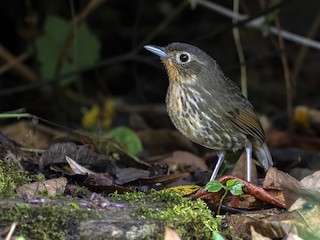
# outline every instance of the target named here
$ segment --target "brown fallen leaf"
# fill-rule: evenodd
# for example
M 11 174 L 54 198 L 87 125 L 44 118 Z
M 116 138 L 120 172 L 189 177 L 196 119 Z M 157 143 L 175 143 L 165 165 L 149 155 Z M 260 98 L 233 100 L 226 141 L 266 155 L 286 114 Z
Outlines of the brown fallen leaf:
M 148 150 L 152 156 L 166 153 L 171 152 L 178 149 L 196 153 L 197 151 L 191 141 L 186 138 L 180 133 L 174 130 L 160 129 L 162 130 L 148 130 L 137 132 L 143 144 L 144 148 Z
M 105 169 L 108 163 L 108 155 L 101 155 L 96 153 L 88 147 L 81 145 L 77 145 L 71 142 L 66 143 L 59 143 L 51 145 L 49 149 L 41 155 L 39 162 L 39 168 L 42 170 L 49 165 L 61 163 L 66 163 L 65 157 L 68 156 L 73 159 L 78 163 L 82 164 L 86 164 L 100 168 Z
M 252 226 L 250 227 L 251 235 L 251 239 L 254 240 L 272 240 L 271 238 L 267 237 L 266 237 L 255 231 L 254 227 Z
M 285 201 L 288 207 L 292 206 L 298 198 L 302 198 L 306 201 L 303 202 L 310 201 L 319 203 L 320 195 L 320 171 L 318 171 L 309 176 L 306 177 L 300 181 L 296 179 L 285 173 L 275 169 L 275 178 L 279 183 L 283 191 Z M 293 208 L 296 209 L 297 207 Z
M 266 136 L 268 144 L 271 146 L 276 147 L 284 147 L 289 146 L 292 142 L 292 141 L 288 132 L 276 130 L 272 130 L 268 132 Z
M 201 171 L 208 171 L 208 168 L 203 159 L 189 152 L 183 151 L 175 151 L 170 154 L 161 155 L 150 158 L 146 161 L 156 163 L 162 165 L 169 165 L 169 169 L 172 171 L 175 171 L 179 169 L 183 169 L 183 171 L 194 172 L 198 170 Z
M 114 173 L 116 177 L 115 183 L 119 185 L 123 185 L 130 182 L 135 181 L 135 180 L 149 177 L 150 173 L 149 171 L 135 168 L 116 168 L 116 173 Z
M 254 228 L 254 232 L 264 237 L 268 237 L 272 239 L 279 238 L 277 239 L 282 239 L 286 236 L 286 232 L 281 226 L 281 221 L 283 219 L 287 220 L 291 215 L 287 213 L 281 214 L 275 211 L 271 212 L 267 212 L 259 211 L 259 213 L 240 214 L 226 215 L 226 219 L 230 227 L 231 235 L 236 238 L 245 239 L 251 239 L 251 233 L 252 233 L 251 229 Z M 268 220 L 268 217 L 272 217 L 275 216 L 281 216 L 281 220 L 280 218 L 276 222 L 274 219 Z M 289 224 L 285 225 L 288 226 Z
M 246 156 L 245 152 L 243 152 L 236 163 L 230 175 L 238 177 L 242 179 L 246 179 L 247 173 L 246 160 Z M 251 174 L 252 180 L 257 179 L 258 175 L 257 173 L 257 169 L 255 164 L 253 160 L 252 163 L 251 170 L 252 168 Z
M 23 185 L 17 188 L 16 192 L 22 196 L 28 195 L 31 196 L 37 196 L 37 194 L 45 192 L 50 196 L 55 196 L 58 194 L 63 194 L 65 190 L 67 183 L 67 179 L 63 177 L 53 179 L 26 184 Z
M 293 234 L 302 238 L 303 239 L 318 239 L 320 231 L 319 216 L 320 207 L 315 207 L 311 209 L 302 209 L 298 211 L 288 212 L 280 212 L 275 209 L 271 211 L 259 211 L 259 213 L 241 214 L 226 215 L 226 219 L 229 224 L 232 236 L 244 239 L 253 239 L 252 233 L 252 229 L 261 236 L 273 239 L 287 239 L 288 234 Z
M 164 238 L 163 240 L 181 240 L 181 239 L 177 232 L 172 229 L 168 227 L 165 227 Z
M 89 188 L 94 187 L 92 186 L 98 187 L 96 186 L 103 187 L 110 186 L 114 185 L 114 180 L 112 176 L 110 174 L 106 173 L 98 173 L 94 174 L 89 174 L 86 178 L 83 183 Z
M 132 185 L 150 185 L 160 183 L 164 185 L 166 185 L 177 181 L 188 177 L 190 176 L 190 174 L 186 172 L 182 173 L 177 173 L 173 174 L 156 176 L 144 178 L 140 178 L 133 181 L 127 183 L 127 184 Z
M 23 146 L 31 147 L 40 149 L 44 149 L 49 147 L 54 138 L 62 134 L 63 133 L 42 125 L 38 123 L 34 129 L 32 126 L 31 121 L 19 121 L 17 122 L 0 128 L 0 131 L 4 134 L 9 138 L 17 142 Z
M 88 187 L 97 186 L 105 187 L 106 186 L 110 186 L 114 184 L 114 181 L 112 176 L 108 173 L 96 173 L 79 164 L 72 159 L 70 157 L 66 156 L 66 160 L 68 163 L 74 174 L 78 175 L 82 175 L 86 176 L 86 177 L 83 183 Z
M 81 165 L 76 162 L 71 158 L 67 156 L 66 155 L 66 160 L 74 174 L 85 175 L 95 174 L 94 172 Z
M 316 136 L 307 136 L 296 134 L 292 139 L 289 133 L 284 131 L 272 130 L 267 135 L 267 141 L 270 146 L 281 148 L 286 147 L 292 147 L 304 149 L 312 150 L 316 151 L 320 149 L 320 138 Z

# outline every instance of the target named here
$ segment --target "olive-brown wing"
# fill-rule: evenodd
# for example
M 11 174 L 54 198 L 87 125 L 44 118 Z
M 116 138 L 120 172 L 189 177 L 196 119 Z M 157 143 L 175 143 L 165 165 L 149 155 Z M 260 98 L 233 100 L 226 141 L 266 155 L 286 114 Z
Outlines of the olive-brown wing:
M 224 106 L 223 107 L 225 116 L 230 119 L 234 127 L 243 133 L 262 142 L 266 141 L 265 140 L 265 136 L 260 122 L 250 102 L 242 95 L 241 91 L 236 84 L 227 78 L 224 79 L 224 87 L 220 96 L 223 100 L 222 102 Z

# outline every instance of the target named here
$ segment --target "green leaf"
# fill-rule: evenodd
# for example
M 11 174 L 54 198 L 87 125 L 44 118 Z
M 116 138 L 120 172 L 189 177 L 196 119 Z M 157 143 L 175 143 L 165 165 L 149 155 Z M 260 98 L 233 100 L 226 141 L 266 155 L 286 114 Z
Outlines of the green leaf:
M 228 191 L 229 190 L 232 195 L 239 195 L 243 194 L 242 188 L 244 184 L 240 180 L 234 179 L 230 180 L 229 179 L 226 183 L 226 187 Z
M 224 188 L 226 187 L 218 181 L 217 180 L 214 180 L 210 181 L 206 184 L 205 189 L 209 192 L 216 192 L 220 191 L 223 187 Z
M 49 79 L 54 77 L 57 61 L 65 40 L 72 26 L 71 21 L 66 21 L 58 16 L 48 15 L 44 27 L 44 35 L 37 39 L 36 44 L 42 77 L 45 79 Z M 92 34 L 84 22 L 77 31 L 75 38 L 67 50 L 67 53 L 64 60 L 61 72 L 63 74 L 91 64 L 99 58 L 101 45 L 97 38 Z M 66 84 L 73 80 L 73 78 L 69 78 L 60 83 L 62 84 Z
M 212 239 L 215 240 L 225 240 L 225 238 L 217 231 L 213 231 L 212 234 Z
M 109 136 L 110 136 L 114 138 L 123 146 L 129 155 L 135 156 L 140 152 L 143 150 L 142 144 L 140 139 L 138 135 L 133 131 L 130 129 L 126 127 L 117 127 L 119 128 L 115 128 L 108 132 Z
M 192 10 L 194 10 L 196 7 L 198 3 L 198 0 L 188 0 L 190 4 Z

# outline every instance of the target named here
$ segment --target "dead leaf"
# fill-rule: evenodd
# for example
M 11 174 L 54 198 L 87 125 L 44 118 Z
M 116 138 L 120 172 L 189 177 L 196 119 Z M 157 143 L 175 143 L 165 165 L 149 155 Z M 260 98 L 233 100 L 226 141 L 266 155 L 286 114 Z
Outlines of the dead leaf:
M 268 132 L 266 137 L 269 145 L 275 147 L 282 147 L 289 146 L 292 142 L 292 141 L 288 132 L 276 130 L 272 130 Z
M 121 185 L 140 179 L 149 177 L 150 173 L 149 171 L 140 169 L 132 168 L 117 168 L 116 171 L 115 175 L 116 177 L 115 183 L 119 185 Z
M 298 148 L 312 150 L 316 151 L 320 149 L 320 139 L 319 137 L 299 135 L 297 133 L 294 138 L 291 138 L 290 134 L 288 132 L 273 130 L 267 134 L 267 141 L 270 146 L 281 148 L 279 147 L 289 147 L 287 146 Z
M 286 236 L 286 231 L 281 228 L 280 224 L 280 220 L 276 221 L 272 220 L 273 221 L 267 221 L 268 217 L 275 215 L 275 216 L 279 216 L 279 212 L 267 212 L 259 211 L 259 213 L 242 214 L 234 215 L 236 214 L 230 215 L 226 215 L 227 222 L 229 223 L 232 237 L 238 237 L 242 239 L 251 239 L 251 229 L 254 228 L 254 231 L 260 235 L 273 239 L 277 238 L 282 239 Z M 288 214 L 285 214 L 285 216 L 281 216 L 283 218 L 288 219 Z M 288 230 L 288 228 L 285 229 Z
M 165 227 L 164 238 L 164 240 L 181 240 L 180 236 L 178 234 L 175 230 L 171 229 L 172 228 Z
M 243 152 L 236 163 L 230 175 L 232 175 L 238 177 L 242 179 L 246 179 L 247 177 L 247 169 L 246 165 L 247 163 L 246 156 L 245 152 Z M 254 161 L 252 161 L 251 170 L 252 168 L 251 175 L 252 180 L 257 179 L 258 175 L 257 174 L 257 169 L 255 164 Z
M 197 151 L 192 142 L 185 137 L 177 131 L 164 129 L 159 130 L 148 130 L 137 132 L 143 144 L 144 148 L 149 151 L 152 156 L 166 153 L 171 152 L 178 149 L 183 150 L 190 152 L 196 153 Z
M 161 184 L 166 185 L 188 177 L 190 176 L 190 174 L 186 172 L 182 173 L 177 173 L 173 174 L 156 176 L 144 178 L 140 178 L 133 181 L 127 183 L 127 184 L 136 185 L 149 185 L 161 183 Z
M 319 187 L 320 179 L 320 171 L 318 171 L 300 181 L 294 178 L 287 174 L 276 169 L 274 169 L 275 173 L 275 178 L 279 183 L 283 191 L 284 196 L 287 206 L 289 207 L 300 197 L 308 201 L 319 203 L 320 195 L 320 185 Z
M 63 133 L 53 129 L 49 128 L 38 123 L 35 128 L 30 121 L 19 121 L 17 122 L 0 128 L 0 131 L 4 134 L 9 138 L 17 142 L 23 146 L 31 147 L 41 149 L 45 149 L 49 147 L 55 137 L 63 135 Z
M 250 227 L 251 233 L 251 239 L 254 240 L 272 240 L 271 238 L 267 237 L 265 237 L 259 233 L 255 231 L 254 227 L 252 226 Z
M 296 234 L 292 233 L 289 233 L 286 238 L 286 240 L 305 240 L 301 238 Z
M 101 155 L 96 153 L 88 147 L 81 145 L 77 145 L 71 142 L 66 143 L 59 143 L 51 145 L 49 149 L 41 155 L 39 162 L 39 167 L 42 171 L 46 166 L 53 164 L 66 163 L 65 157 L 68 156 L 76 161 L 77 163 L 90 165 L 98 168 L 102 168 L 101 170 L 105 169 L 108 163 L 108 155 Z
M 196 192 L 197 191 L 201 188 L 200 186 L 196 185 L 178 185 L 180 186 L 169 187 L 171 188 L 167 188 L 163 191 L 170 191 L 175 192 L 182 196 L 186 196 Z
M 82 166 L 76 162 L 71 158 L 67 156 L 65 157 L 67 162 L 72 170 L 73 170 L 74 174 L 83 175 L 95 174 L 94 172 Z
M 97 173 L 95 174 L 89 174 L 84 181 L 84 183 L 88 188 L 95 187 L 100 186 L 98 187 L 103 187 L 110 186 L 114 185 L 114 180 L 112 176 L 110 174 L 106 173 Z
M 319 236 L 320 230 L 319 217 L 319 212 L 320 208 L 318 206 L 311 209 L 305 209 L 297 211 L 289 212 L 280 212 L 273 209 L 273 212 L 259 211 L 259 213 L 250 214 L 232 215 L 226 215 L 227 222 L 229 223 L 232 236 L 247 239 L 253 238 L 252 233 L 252 229 L 260 235 L 273 239 L 282 239 L 291 234 L 301 237 L 303 239 L 319 239 L 315 236 Z
M 23 185 L 17 188 L 17 193 L 18 193 L 22 196 L 28 195 L 33 196 L 37 196 L 37 194 L 46 192 L 49 196 L 55 196 L 58 194 L 63 194 L 65 190 L 67 183 L 67 179 L 63 177 L 53 179 L 26 184 Z
M 175 171 L 178 169 L 183 169 L 184 171 L 193 172 L 198 171 L 196 170 L 203 171 L 208 171 L 208 168 L 203 159 L 189 152 L 181 151 L 175 151 L 170 154 L 168 154 L 157 156 L 150 158 L 149 158 L 148 162 L 150 162 L 151 161 L 161 165 L 168 164 L 171 171 Z
M 278 170 L 276 168 L 272 167 L 270 167 L 267 172 L 264 180 L 263 187 L 270 188 L 270 187 L 279 188 L 281 187 L 281 183 L 279 182 L 278 175 Z

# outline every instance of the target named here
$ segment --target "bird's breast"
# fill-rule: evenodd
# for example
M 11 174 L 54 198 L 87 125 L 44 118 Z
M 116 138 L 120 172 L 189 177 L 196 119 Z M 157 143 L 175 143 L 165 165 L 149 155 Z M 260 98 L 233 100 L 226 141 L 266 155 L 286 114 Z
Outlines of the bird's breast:
M 185 136 L 192 141 L 209 148 L 219 150 L 237 150 L 243 147 L 247 139 L 245 135 L 234 131 L 233 127 L 229 126 L 228 122 L 224 118 L 219 112 L 215 106 L 210 106 L 207 102 L 204 95 L 190 86 L 185 86 L 170 82 L 166 98 L 166 102 L 168 114 L 175 127 Z

